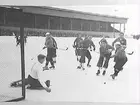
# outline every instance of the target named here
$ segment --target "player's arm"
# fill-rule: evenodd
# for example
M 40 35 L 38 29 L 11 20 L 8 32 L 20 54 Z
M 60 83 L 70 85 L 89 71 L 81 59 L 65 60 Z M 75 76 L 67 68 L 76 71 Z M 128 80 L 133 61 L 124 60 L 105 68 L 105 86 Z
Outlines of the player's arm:
M 47 36 L 45 39 L 45 43 L 43 49 L 47 48 L 48 38 Z
M 54 38 L 51 39 L 53 39 L 54 46 L 57 50 L 57 44 Z
M 77 37 L 74 41 L 73 47 L 75 48 L 76 47 Z
M 114 50 L 115 50 L 113 46 L 109 45 L 109 49 Z
M 41 75 L 43 71 L 42 71 L 40 67 L 40 70 L 37 71 L 39 81 L 42 86 L 43 88 L 44 86 L 44 89 L 48 92 L 52 91 L 51 90 L 45 83 L 41 77 Z M 42 67 L 42 69 L 43 69 L 43 68 Z
M 124 41 L 124 45 L 127 46 L 127 42 L 125 38 Z
M 114 46 L 114 44 L 120 39 L 119 38 L 115 39 L 112 43 L 113 48 Z
M 99 42 L 99 46 L 100 45 L 103 39 L 102 38 Z
M 91 41 L 91 45 L 90 48 L 92 45 L 94 52 L 95 50 L 95 43 L 94 45 L 93 41 Z

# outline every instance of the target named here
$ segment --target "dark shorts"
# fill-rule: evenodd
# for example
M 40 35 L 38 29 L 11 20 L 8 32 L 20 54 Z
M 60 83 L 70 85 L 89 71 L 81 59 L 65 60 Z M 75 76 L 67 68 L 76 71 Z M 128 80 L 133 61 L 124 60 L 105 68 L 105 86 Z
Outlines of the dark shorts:
M 123 67 L 128 60 L 126 56 L 126 58 L 117 58 L 116 56 L 115 61 L 114 69 L 121 70 L 122 70 Z
M 43 88 L 39 81 L 37 80 L 39 79 L 36 79 L 32 78 L 29 74 L 28 76 L 28 81 L 27 81 L 29 85 L 33 88 L 41 88 L 42 87 Z
M 47 56 L 51 57 L 53 57 L 51 58 L 56 57 L 56 49 L 54 48 L 47 48 Z
M 91 56 L 91 54 L 89 50 L 88 49 L 86 52 L 86 57 L 89 59 L 93 58 Z
M 81 55 L 80 59 L 80 63 L 85 63 L 85 59 L 87 52 L 87 50 L 85 49 L 81 49 L 80 52 L 80 57 Z
M 76 48 L 75 50 L 75 54 L 76 56 L 80 56 L 81 49 Z
M 39 79 L 36 79 L 32 78 L 29 74 L 28 77 L 25 81 L 25 85 L 29 84 L 31 87 L 31 88 L 36 89 L 42 89 L 43 88 L 39 81 L 37 80 Z M 45 83 L 47 87 L 50 87 L 50 80 L 47 80 Z

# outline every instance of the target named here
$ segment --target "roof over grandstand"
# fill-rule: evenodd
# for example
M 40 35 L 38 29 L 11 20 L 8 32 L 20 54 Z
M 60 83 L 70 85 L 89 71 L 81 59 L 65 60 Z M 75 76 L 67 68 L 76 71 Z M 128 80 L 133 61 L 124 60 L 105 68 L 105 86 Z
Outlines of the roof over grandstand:
M 82 19 L 89 20 L 100 21 L 114 23 L 122 23 L 122 24 L 126 23 L 128 18 L 113 16 L 107 15 L 103 15 L 95 13 L 84 12 L 72 10 L 64 9 L 57 8 L 45 6 L 10 6 L 13 7 L 17 7 L 23 9 L 24 12 L 32 13 L 37 14 L 47 15 L 54 16 L 64 17 L 73 18 Z

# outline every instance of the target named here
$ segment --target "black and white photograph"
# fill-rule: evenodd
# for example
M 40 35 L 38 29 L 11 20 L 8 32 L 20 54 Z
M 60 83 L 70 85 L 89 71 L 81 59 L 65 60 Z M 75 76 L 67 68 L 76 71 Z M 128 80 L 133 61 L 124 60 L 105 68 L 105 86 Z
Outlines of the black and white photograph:
M 51 105 L 119 105 L 136 105 L 140 104 L 140 64 L 139 66 L 140 58 L 140 2 L 135 0 L 111 0 L 100 0 L 96 1 L 88 0 L 67 1 L 61 0 L 55 1 L 41 0 L 37 1 L 29 0 L 28 2 L 24 1 L 13 0 L 14 2 L 6 0 L 2 0 L 0 6 L 0 104 L 9 105 Z

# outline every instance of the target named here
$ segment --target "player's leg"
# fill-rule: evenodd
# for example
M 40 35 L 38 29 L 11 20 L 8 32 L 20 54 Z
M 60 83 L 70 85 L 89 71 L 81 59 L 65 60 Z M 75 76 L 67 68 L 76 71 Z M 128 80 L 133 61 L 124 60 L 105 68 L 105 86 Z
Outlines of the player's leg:
M 80 66 L 76 67 L 78 68 L 82 68 L 82 70 L 85 70 L 84 66 L 85 60 L 85 54 L 86 54 L 84 49 L 82 49 L 80 54 L 81 56 L 79 62 L 80 62 Z
M 114 73 L 115 74 L 111 75 L 114 80 L 117 75 L 118 77 L 119 72 L 123 69 L 123 67 L 127 61 L 127 58 L 120 59 L 118 57 L 114 66 Z
M 56 55 L 57 57 L 56 53 L 56 49 L 54 48 L 53 47 L 52 51 L 53 49 L 52 54 L 54 65 L 56 62 Z
M 47 55 L 46 59 L 46 63 L 44 68 L 42 69 L 45 70 L 49 70 L 48 65 L 50 60 L 48 59 L 50 59 L 48 55 Z
M 43 87 L 40 83 L 38 79 L 35 79 L 30 76 L 29 75 L 28 80 L 29 86 L 26 88 L 31 89 L 43 89 Z M 50 80 L 47 80 L 45 83 L 47 87 L 50 87 Z
M 55 68 L 53 58 L 55 56 L 55 52 L 54 48 L 50 48 L 49 55 L 49 62 L 51 63 L 51 67 L 49 67 L 54 69 Z
M 10 84 L 11 87 L 21 87 L 22 85 L 22 80 L 17 80 L 19 81 L 15 81 Z M 26 78 L 25 81 L 25 85 L 28 85 L 28 78 Z
M 108 67 L 109 62 L 111 54 L 112 53 L 105 55 L 105 61 L 103 66 L 104 70 L 102 74 L 103 75 L 107 74 L 106 73 L 106 70 Z
M 81 60 L 80 59 L 80 49 L 77 48 L 77 56 L 76 54 L 77 58 L 77 61 Z
M 48 65 L 52 56 L 52 49 L 51 48 L 47 48 L 47 54 L 45 67 L 42 69 L 47 70 L 49 70 Z
M 104 59 L 104 57 L 100 55 L 97 65 L 98 69 L 96 75 L 98 76 L 99 75 L 102 68 L 103 63 Z
M 86 55 L 86 56 L 88 59 L 87 67 L 91 67 L 90 63 L 92 56 L 91 58 L 91 54 L 89 50 L 87 50 Z
M 50 61 L 51 65 L 50 69 L 55 69 L 54 62 L 53 63 L 53 58 L 51 56 Z

